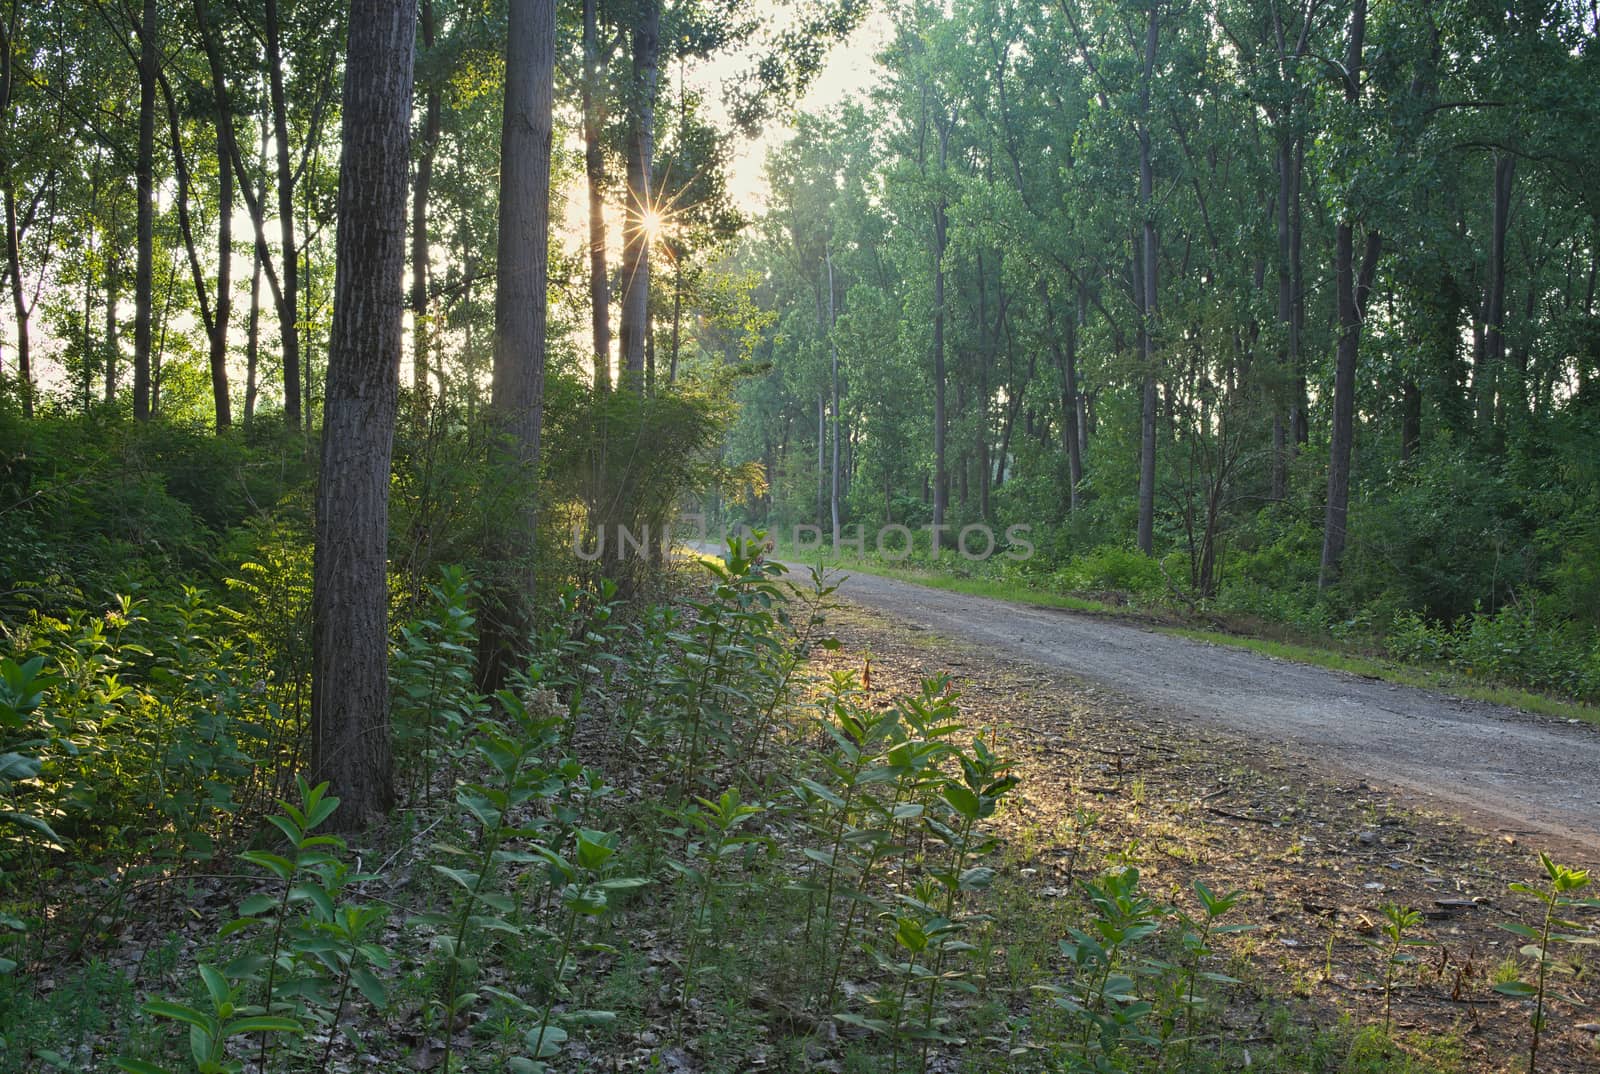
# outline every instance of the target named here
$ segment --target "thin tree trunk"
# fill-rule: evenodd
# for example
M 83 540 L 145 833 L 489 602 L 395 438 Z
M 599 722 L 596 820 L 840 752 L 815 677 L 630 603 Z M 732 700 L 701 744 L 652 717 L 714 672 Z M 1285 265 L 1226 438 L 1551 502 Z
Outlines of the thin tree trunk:
M 660 0 L 644 0 L 632 34 L 633 65 L 627 150 L 627 182 L 622 269 L 623 295 L 621 309 L 620 340 L 625 379 L 638 391 L 644 379 L 647 346 L 650 279 L 649 239 L 647 218 L 654 208 L 652 181 L 654 105 L 658 78 L 661 9 Z
M 949 492 L 949 476 L 947 466 L 946 360 L 944 343 L 945 313 L 944 293 L 945 287 L 944 258 L 947 241 L 947 211 L 945 196 L 942 192 L 935 202 L 933 209 L 934 242 L 933 257 L 933 294 L 934 316 L 933 334 L 934 370 L 934 444 L 935 466 L 932 519 L 934 546 L 931 551 L 937 554 L 948 506 Z M 948 126 L 941 120 L 939 126 L 939 161 L 941 176 L 948 159 Z
M 225 148 L 225 127 L 219 115 L 218 275 L 214 308 L 202 265 L 189 209 L 192 180 L 183 146 L 177 97 L 164 73 L 159 79 L 166 105 L 175 169 L 178 185 L 176 203 L 180 230 L 203 327 L 208 339 L 208 361 L 212 385 L 216 428 L 219 432 L 232 424 L 227 373 L 226 331 L 231 302 L 231 223 L 233 200 L 233 180 L 230 157 Z M 153 376 L 151 412 L 159 410 L 154 398 L 154 380 Z M 164 351 L 165 326 L 162 347 Z
M 219 430 L 231 424 L 231 403 L 227 372 L 227 336 L 232 310 L 232 224 L 236 180 L 245 182 L 245 177 L 236 175 L 233 164 L 238 152 L 234 146 L 234 129 L 222 60 L 213 34 L 206 0 L 194 0 L 195 19 L 207 60 L 216 105 L 215 128 L 218 149 L 219 199 L 218 235 L 219 262 L 216 290 L 215 318 L 211 332 L 209 355 L 217 426 Z M 253 289 L 252 302 L 257 300 Z
M 150 393 L 153 297 L 154 203 L 154 138 L 158 53 L 156 37 L 157 21 L 157 0 L 144 0 L 139 32 L 140 44 L 139 76 L 140 90 L 138 152 L 136 167 L 137 220 L 135 292 L 135 336 L 133 382 L 134 394 L 133 409 L 136 420 L 148 420 L 151 415 Z
M 13 307 L 17 328 L 18 387 L 24 416 L 31 418 L 33 414 L 33 385 L 29 333 L 29 309 L 24 296 L 21 273 L 19 233 L 14 186 L 8 173 L 4 187 L 6 234 L 6 253 L 11 285 Z
M 1407 378 L 1402 385 L 1401 414 L 1401 462 L 1411 462 L 1420 450 L 1421 438 L 1422 398 L 1420 387 L 1413 379 Z
M 832 531 L 835 548 L 839 543 L 841 534 L 840 501 L 841 496 L 840 475 L 840 384 L 837 342 L 833 334 L 836 323 L 834 299 L 834 285 L 830 251 L 825 249 L 827 272 L 829 331 L 829 339 L 831 354 L 831 401 L 832 435 L 831 483 L 830 499 Z
M 826 444 L 826 403 L 824 394 L 819 391 L 817 399 L 817 499 L 816 516 L 819 529 L 825 525 L 827 517 Z
M 344 830 L 364 827 L 390 810 L 394 799 L 389 725 L 387 536 L 389 485 L 403 335 L 405 240 L 416 0 L 352 0 L 344 81 L 334 309 L 329 343 L 316 530 L 313 611 L 312 782 L 327 780 L 342 803 L 332 822 Z
M 1272 388 L 1273 403 L 1271 493 L 1273 500 L 1281 500 L 1286 496 L 1289 432 L 1285 422 L 1293 422 L 1283 399 L 1288 380 L 1297 375 L 1297 328 L 1293 297 L 1293 283 L 1291 225 L 1296 195 L 1294 169 L 1296 159 L 1290 136 L 1284 135 L 1280 141 L 1277 154 L 1278 190 L 1276 201 L 1276 222 L 1278 249 L 1278 317 L 1283 335 L 1279 350 L 1278 370 Z
M 116 403 L 120 357 L 119 323 L 117 313 L 120 296 L 121 268 L 114 247 L 109 251 L 105 271 L 106 300 L 104 349 L 105 402 L 109 405 Z M 114 232 L 110 239 L 111 244 L 116 242 Z
M 244 422 L 247 427 L 253 423 L 258 389 L 259 334 L 261 303 L 260 288 L 262 273 L 262 259 L 260 251 L 256 249 L 253 254 L 253 262 L 248 333 L 246 383 L 244 407 Z
M 1140 317 L 1139 336 L 1143 382 L 1141 414 L 1141 431 L 1137 547 L 1147 555 L 1153 555 L 1153 529 L 1156 465 L 1157 373 L 1152 329 L 1157 309 L 1157 247 L 1154 217 L 1150 119 L 1151 87 L 1159 38 L 1158 5 L 1152 3 L 1147 16 L 1145 57 L 1141 91 L 1141 125 L 1138 133 L 1140 154 L 1140 205 L 1143 219 L 1139 313 Z
M 1339 326 L 1324 538 L 1318 584 L 1322 589 L 1337 581 L 1346 543 L 1354 425 L 1355 387 L 1362 317 L 1382 241 L 1377 231 L 1368 232 L 1365 257 L 1357 280 L 1354 265 L 1354 207 L 1347 204 L 1336 231 L 1335 269 Z M 1346 103 L 1353 110 L 1360 105 L 1363 45 L 1367 9 L 1366 0 L 1355 0 L 1344 75 Z
M 604 121 L 602 88 L 600 84 L 597 0 L 583 0 L 583 74 L 581 98 L 588 208 L 590 274 L 589 279 L 593 349 L 593 373 L 596 393 L 603 395 L 610 390 L 610 362 L 611 332 L 609 314 L 610 300 L 604 210 L 605 172 L 601 137 Z
M 429 390 L 428 377 L 430 366 L 430 327 L 428 323 L 428 285 L 430 258 L 428 211 L 434 163 L 441 127 L 442 97 L 436 78 L 430 78 L 426 92 L 422 142 L 419 148 L 413 192 L 411 230 L 412 237 L 411 266 L 412 277 L 410 302 L 413 315 L 413 392 L 418 408 L 424 407 Z M 431 55 L 435 42 L 435 24 L 432 0 L 421 0 L 419 17 L 423 48 Z
M 1478 424 L 1483 429 L 1493 427 L 1497 396 L 1503 397 L 1502 381 L 1507 375 L 1505 364 L 1505 312 L 1506 244 L 1515 172 L 1516 157 L 1509 153 L 1498 153 L 1494 161 L 1488 291 L 1484 305 L 1483 368 L 1475 373 L 1480 385 L 1478 404 Z
M 297 308 L 299 272 L 293 197 L 295 181 L 290 155 L 286 97 L 284 87 L 280 20 L 277 0 L 265 0 L 266 57 L 273 132 L 276 154 L 278 214 L 283 264 L 281 287 L 277 296 L 281 333 L 286 423 L 297 428 L 301 420 L 301 371 Z M 411 100 L 409 88 L 405 99 Z

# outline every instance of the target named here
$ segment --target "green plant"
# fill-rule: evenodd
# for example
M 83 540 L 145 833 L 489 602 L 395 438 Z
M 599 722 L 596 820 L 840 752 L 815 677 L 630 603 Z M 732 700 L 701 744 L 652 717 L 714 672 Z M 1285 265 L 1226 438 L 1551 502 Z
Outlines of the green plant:
M 1041 985 L 1075 1027 L 1075 1037 L 1065 1042 L 1070 1070 L 1099 1073 L 1118 1069 L 1121 1055 L 1132 1046 L 1158 1047 L 1162 1040 L 1143 1024 L 1156 1007 L 1137 993 L 1135 968 L 1142 962 L 1141 944 L 1161 931 L 1161 909 L 1139 891 L 1139 871 L 1131 866 L 1082 884 L 1094 914 L 1083 929 L 1068 927 L 1069 938 L 1060 941 L 1060 949 L 1071 969 L 1072 980 L 1065 985 Z
M 581 829 L 575 833 L 573 850 L 570 859 L 541 846 L 535 850 L 548 865 L 553 879 L 561 884 L 559 899 L 565 913 L 555 957 L 551 991 L 536 1028 L 527 1033 L 525 1040 L 533 1056 L 513 1058 L 511 1065 L 516 1074 L 538 1074 L 546 1068 L 545 1060 L 554 1057 L 567 1037 L 567 1029 L 553 1022 L 556 1005 L 563 992 L 563 982 L 573 971 L 572 958 L 579 922 L 598 918 L 610 910 L 613 895 L 645 886 L 644 878 L 608 876 L 618 844 L 617 834 Z M 567 1013 L 560 1020 L 567 1025 L 610 1021 L 610 1012 L 581 1010 Z
M 517 937 L 526 930 L 511 919 L 516 904 L 508 894 L 495 890 L 494 879 L 503 866 L 543 861 L 550 852 L 536 842 L 544 833 L 538 825 L 517 823 L 516 814 L 535 799 L 552 797 L 563 787 L 560 777 L 542 764 L 541 754 L 558 742 L 561 719 L 530 712 L 522 698 L 511 690 L 500 690 L 495 699 L 512 726 L 484 719 L 475 730 L 471 748 L 487 767 L 489 778 L 464 784 L 457 789 L 456 803 L 463 817 L 474 825 L 476 846 L 470 849 L 442 841 L 434 848 L 458 865 L 435 862 L 432 869 L 454 885 L 455 908 L 450 912 L 431 912 L 421 920 L 441 929 L 433 943 L 447 963 L 441 996 L 436 999 L 444 1023 L 445 1071 L 450 1069 L 454 1026 L 461 1012 L 478 998 L 476 992 L 462 992 L 462 981 L 476 976 L 479 962 L 471 956 L 473 937 L 484 932 Z M 527 841 L 531 849 L 512 849 L 505 844 L 512 841 Z
M 10 795 L 16 782 L 38 778 L 42 768 L 41 760 L 31 754 L 43 744 L 36 729 L 30 733 L 30 719 L 43 701 L 47 692 L 59 683 L 59 677 L 44 670 L 45 657 L 36 656 L 19 664 L 8 658 L 0 658 L 0 735 L 0 743 L 10 748 L 0 754 L 0 822 L 58 846 L 63 843 L 46 818 L 35 812 L 17 808 Z M 0 972 L 9 973 L 15 969 L 15 963 L 0 958 Z M 8 832 L 5 843 L 11 843 L 14 838 Z M 16 749 L 28 750 L 29 754 L 17 753 Z
M 340 800 L 327 796 L 327 783 L 313 787 L 298 778 L 299 802 L 280 802 L 283 812 L 267 818 L 287 839 L 286 853 L 260 849 L 246 850 L 240 858 L 265 870 L 277 882 L 277 890 L 249 896 L 239 906 L 238 917 L 219 930 L 220 941 L 259 927 L 269 930 L 264 953 L 244 952 L 220 967 L 202 964 L 196 968 L 210 1008 L 206 1009 L 170 1000 L 152 999 L 143 1006 L 147 1014 L 188 1025 L 192 1057 L 198 1074 L 229 1074 L 243 1069 L 243 1061 L 227 1058 L 227 1042 L 236 1036 L 259 1035 L 257 1066 L 264 1069 L 279 1038 L 303 1036 L 314 1021 L 328 1034 L 321 1061 L 325 1067 L 343 1019 L 352 985 L 380 1008 L 386 1005 L 386 991 L 373 969 L 389 966 L 389 952 L 373 938 L 384 917 L 378 909 L 339 901 L 346 886 L 368 878 L 351 874 L 340 858 L 347 846 L 339 836 L 314 834 L 335 812 Z M 117 1058 L 117 1066 L 134 1074 L 156 1074 L 164 1069 L 144 1059 Z
M 683 861 L 669 861 L 669 865 L 694 887 L 694 901 L 686 928 L 687 938 L 679 996 L 680 1008 L 687 1008 L 693 990 L 700 946 L 709 933 L 711 907 L 714 898 L 729 887 L 722 877 L 729 858 L 755 845 L 767 845 L 767 837 L 739 830 L 765 811 L 760 805 L 742 802 L 737 788 L 729 788 L 715 800 L 699 798 L 690 806 L 672 811 L 671 816 L 684 824 L 677 834 L 690 835 Z
M 1411 908 L 1391 903 L 1380 907 L 1383 918 L 1379 929 L 1384 939 L 1385 967 L 1383 985 L 1383 1032 L 1389 1033 L 1391 1025 L 1391 1007 L 1395 979 L 1400 970 L 1417 960 L 1404 950 L 1409 947 L 1427 946 L 1427 942 L 1408 937 L 1407 931 L 1422 924 L 1423 914 Z
M 1184 1023 L 1183 1039 L 1186 1057 L 1191 1054 L 1194 1037 L 1194 1018 L 1201 1006 L 1196 987 L 1202 981 L 1217 985 L 1232 985 L 1238 983 L 1237 979 L 1228 975 L 1202 969 L 1203 961 L 1214 953 L 1212 943 L 1214 936 L 1240 933 L 1254 929 L 1253 925 L 1241 923 L 1225 924 L 1221 920 L 1241 902 L 1245 894 L 1239 889 L 1220 896 L 1197 878 L 1192 883 L 1192 890 L 1200 904 L 1201 912 L 1197 917 L 1179 911 L 1178 920 L 1181 926 L 1180 944 L 1182 953 L 1177 982 Z
M 1562 965 L 1552 954 L 1553 944 L 1600 945 L 1600 936 L 1576 931 L 1582 927 L 1558 915 L 1577 907 L 1600 908 L 1600 900 L 1575 898 L 1575 893 L 1589 886 L 1589 872 L 1560 865 L 1540 851 L 1539 860 L 1548 880 L 1544 886 L 1514 883 L 1511 890 L 1536 898 L 1543 906 L 1541 922 L 1537 928 L 1520 922 L 1499 923 L 1499 927 L 1526 941 L 1520 948 L 1520 954 L 1534 963 L 1534 982 L 1517 979 L 1497 983 L 1494 988 L 1499 994 L 1533 1001 L 1527 1071 L 1534 1074 L 1542 1034 L 1546 1020 L 1545 1007 L 1550 974 L 1561 971 Z
M 431 803 L 438 770 L 444 767 L 446 787 L 454 783 L 456 765 L 467 731 L 487 707 L 474 689 L 477 629 L 472 607 L 477 589 L 468 573 L 459 566 L 442 567 L 439 580 L 428 587 L 429 605 L 420 617 L 401 626 L 390 667 L 395 749 L 411 782 L 409 797 Z

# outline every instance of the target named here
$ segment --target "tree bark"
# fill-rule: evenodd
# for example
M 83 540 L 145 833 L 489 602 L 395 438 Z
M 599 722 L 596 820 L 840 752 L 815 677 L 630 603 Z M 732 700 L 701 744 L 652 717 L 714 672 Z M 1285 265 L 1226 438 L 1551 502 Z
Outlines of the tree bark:
M 934 439 L 935 471 L 933 487 L 932 522 L 935 543 L 931 551 L 936 555 L 947 511 L 949 496 L 949 476 L 947 466 L 947 434 L 945 328 L 945 289 L 944 258 L 947 242 L 947 206 L 942 187 L 943 174 L 948 158 L 948 125 L 941 120 L 938 124 L 940 192 L 936 197 L 933 208 L 934 245 L 933 254 L 933 297 L 934 315 L 933 338 L 934 376 Z
M 29 308 L 25 298 L 21 278 L 20 242 L 14 185 L 7 174 L 4 186 L 6 237 L 6 252 L 11 285 L 13 308 L 17 326 L 18 386 L 24 417 L 33 417 L 33 386 L 29 334 Z
M 118 314 L 122 270 L 114 246 L 106 252 L 105 285 L 106 299 L 104 348 L 105 402 L 109 405 L 114 404 L 116 400 L 120 359 L 120 330 Z M 115 224 L 115 214 L 113 214 L 113 229 Z
M 1506 377 L 1505 315 L 1506 245 L 1515 173 L 1516 156 L 1503 152 L 1496 155 L 1494 164 L 1490 248 L 1487 293 L 1484 304 L 1484 320 L 1481 368 L 1475 371 L 1478 390 L 1478 423 L 1481 430 L 1494 426 L 1497 395 L 1503 395 L 1501 380 Z
M 831 356 L 831 398 L 832 442 L 830 503 L 833 541 L 836 548 L 839 543 L 841 534 L 840 433 L 840 384 L 838 348 L 833 333 L 836 324 L 833 273 L 831 261 L 831 251 L 825 250 L 827 269 L 829 336 Z
M 507 75 L 503 110 L 499 196 L 499 252 L 496 271 L 494 362 L 492 402 L 494 423 L 503 436 L 502 460 L 513 476 L 513 520 L 501 551 L 509 569 L 499 592 L 489 595 L 494 610 L 483 634 L 481 676 L 486 686 L 496 687 L 503 681 L 515 648 L 526 640 L 535 582 L 533 551 L 536 540 L 537 482 L 541 443 L 546 340 L 550 169 L 553 123 L 555 0 L 511 0 L 506 65 Z
M 284 87 L 280 20 L 277 0 L 265 0 L 266 57 L 273 132 L 276 154 L 278 214 L 283 263 L 281 286 L 276 294 L 282 337 L 285 416 L 287 425 L 297 427 L 301 421 L 301 377 L 297 306 L 299 273 L 293 197 L 295 179 L 290 156 L 286 97 Z M 405 98 L 410 102 L 411 92 L 408 87 Z
M 623 380 L 639 391 L 643 383 L 646 358 L 650 280 L 649 238 L 646 216 L 654 209 L 652 182 L 654 104 L 658 78 L 661 9 L 660 0 L 644 0 L 632 34 L 633 65 L 627 150 L 627 190 L 622 261 L 623 292 L 619 340 L 624 368 Z
M 609 313 L 610 300 L 604 210 L 605 171 L 601 137 L 604 124 L 603 89 L 600 84 L 597 0 L 583 0 L 583 72 L 581 99 L 588 209 L 590 275 L 589 280 L 593 349 L 593 375 L 596 393 L 603 395 L 610 390 L 610 363 L 611 333 Z
M 430 78 L 426 91 L 422 138 L 417 160 L 412 206 L 411 294 L 410 303 L 413 315 L 413 391 L 417 407 L 423 408 L 429 391 L 428 378 L 430 367 L 430 327 L 428 323 L 428 285 L 430 262 L 428 211 L 434 162 L 441 129 L 442 97 L 436 78 Z M 421 0 L 419 14 L 423 48 L 431 54 L 435 43 L 435 22 L 432 0 Z
M 416 0 L 351 0 L 343 98 L 334 309 L 330 333 L 317 516 L 313 614 L 312 781 L 328 781 L 342 802 L 333 824 L 345 830 L 362 828 L 388 811 L 393 803 L 389 718 L 387 541 L 389 484 L 403 336 L 405 241 Z
M 1158 5 L 1152 2 L 1147 17 L 1145 51 L 1140 99 L 1141 117 L 1138 135 L 1140 155 L 1140 204 L 1143 221 L 1140 265 L 1139 338 L 1143 381 L 1141 415 L 1141 431 L 1137 547 L 1147 555 L 1153 555 L 1153 530 L 1156 466 L 1157 374 L 1152 330 L 1157 308 L 1157 247 L 1154 217 L 1150 119 L 1152 82 L 1159 39 Z
M 151 415 L 151 348 L 152 344 L 154 213 L 154 138 L 158 53 L 156 37 L 157 21 L 157 0 L 144 0 L 139 31 L 140 46 L 139 73 L 140 90 L 138 152 L 136 169 L 137 222 L 135 292 L 135 338 L 133 380 L 133 410 L 136 420 L 148 420 Z
M 210 329 L 209 356 L 217 429 L 231 425 L 231 402 L 227 371 L 227 333 L 232 311 L 232 220 L 234 211 L 235 177 L 233 162 L 237 154 L 233 144 L 234 131 L 223 63 L 213 33 L 206 0 L 193 0 L 196 25 L 206 54 L 216 110 L 215 129 L 218 150 L 219 188 L 218 247 L 219 253 L 214 320 Z
M 1335 269 L 1339 325 L 1324 537 L 1318 585 L 1323 589 L 1337 581 L 1346 543 L 1354 425 L 1355 389 L 1362 318 L 1381 246 L 1381 237 L 1375 230 L 1368 233 L 1359 280 L 1354 269 L 1355 209 L 1348 194 L 1344 214 L 1336 229 Z M 1344 74 L 1346 103 L 1352 110 L 1360 105 L 1362 54 L 1367 9 L 1366 0 L 1355 0 Z

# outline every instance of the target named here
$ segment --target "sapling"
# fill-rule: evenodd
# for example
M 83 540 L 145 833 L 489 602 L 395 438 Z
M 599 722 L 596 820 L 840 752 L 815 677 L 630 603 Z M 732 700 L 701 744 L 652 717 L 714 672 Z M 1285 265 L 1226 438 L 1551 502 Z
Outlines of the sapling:
M 1540 926 L 1536 929 L 1519 922 L 1499 923 L 1499 927 L 1529 941 L 1520 948 L 1520 953 L 1535 962 L 1535 979 L 1532 985 L 1518 978 L 1495 984 L 1495 991 L 1507 996 L 1533 1000 L 1527 1070 L 1531 1074 L 1535 1073 L 1542 1033 L 1546 1020 L 1545 1010 L 1549 974 L 1560 966 L 1551 954 L 1552 943 L 1600 945 L 1600 935 L 1575 932 L 1582 926 L 1558 916 L 1558 912 L 1578 908 L 1600 908 L 1600 900 L 1575 898 L 1575 894 L 1588 886 L 1591 879 L 1587 870 L 1572 869 L 1555 862 L 1541 851 L 1538 858 L 1549 881 L 1543 888 L 1521 883 L 1510 884 L 1512 890 L 1536 898 L 1544 907 Z
M 1223 924 L 1221 920 L 1243 900 L 1243 891 L 1236 890 L 1224 895 L 1215 894 L 1201 880 L 1195 879 L 1191 887 L 1202 908 L 1198 918 L 1180 915 L 1184 929 L 1181 939 L 1184 955 L 1181 974 L 1184 1014 L 1184 1040 L 1186 1057 L 1192 1052 L 1194 1014 L 1199 1006 L 1196 997 L 1196 986 L 1200 980 L 1226 985 L 1239 983 L 1232 976 L 1201 970 L 1202 960 L 1212 954 L 1211 939 L 1217 935 L 1244 932 L 1254 927 L 1247 924 Z
M 695 886 L 695 901 L 690 917 L 680 992 L 680 1009 L 687 1009 L 693 991 L 701 938 L 706 935 L 712 900 L 724 886 L 721 875 L 724 863 L 732 855 L 754 845 L 769 843 L 765 837 L 739 830 L 764 812 L 764 806 L 741 802 L 737 788 L 729 788 L 716 800 L 697 798 L 695 805 L 674 812 L 673 816 L 686 824 L 685 834 L 692 830 L 698 837 L 698 848 L 703 864 L 697 866 L 690 860 L 668 863 Z
M 552 1020 L 573 950 L 580 921 L 600 917 L 611 908 L 610 898 L 613 894 L 643 886 L 647 882 L 641 878 L 607 877 L 608 868 L 618 846 L 617 834 L 580 829 L 576 834 L 571 860 L 545 847 L 536 847 L 537 855 L 548 864 L 553 878 L 562 884 L 560 898 L 565 914 L 559 938 L 550 994 L 537 1027 L 526 1034 L 526 1041 L 533 1055 L 512 1060 L 512 1069 L 520 1074 L 534 1074 L 545 1069 L 545 1060 L 554 1057 L 567 1037 L 567 1031 Z M 596 1012 L 581 1012 L 587 1016 Z
M 1406 934 L 1409 929 L 1419 926 L 1423 920 L 1422 915 L 1414 909 L 1390 903 L 1380 908 L 1384 919 L 1379 928 L 1385 939 L 1385 974 L 1383 988 L 1384 1013 L 1383 1030 L 1386 1036 L 1390 1031 L 1393 988 L 1395 979 L 1402 968 L 1415 962 L 1415 957 L 1405 953 L 1403 948 L 1427 945 L 1426 941 L 1409 938 Z

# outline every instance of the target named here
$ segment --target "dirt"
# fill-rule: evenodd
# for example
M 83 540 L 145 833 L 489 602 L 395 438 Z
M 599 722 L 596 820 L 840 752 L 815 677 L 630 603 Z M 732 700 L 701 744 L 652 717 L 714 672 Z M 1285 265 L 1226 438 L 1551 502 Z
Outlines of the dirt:
M 1430 739 L 1488 722 L 1477 741 L 1539 741 L 1541 730 L 1573 753 L 1595 741 L 1513 714 L 1087 619 L 859 576 L 846 583 L 829 625 L 844 646 L 819 662 L 870 673 L 871 693 L 884 699 L 912 692 L 926 676 L 949 674 L 967 720 L 994 731 L 1001 748 L 1016 758 L 1023 783 L 1000 817 L 1015 849 L 1005 877 L 1042 901 L 1071 900 L 1075 883 L 1113 860 L 1137 864 L 1150 893 L 1183 903 L 1192 880 L 1248 893 L 1238 914 L 1260 927 L 1239 941 L 1233 973 L 1247 980 L 1223 1019 L 1234 1042 L 1268 1041 L 1275 1016 L 1310 1025 L 1382 1021 L 1385 953 L 1379 928 L 1385 903 L 1414 907 L 1427 918 L 1408 935 L 1426 944 L 1395 982 L 1392 1018 L 1401 1048 L 1454 1052 L 1453 1070 L 1510 1071 L 1526 1066 L 1529 1006 L 1494 993 L 1492 985 L 1514 965 L 1517 943 L 1498 923 L 1535 920 L 1539 906 L 1508 886 L 1539 879 L 1536 848 L 1568 852 L 1594 846 L 1593 830 L 1580 832 L 1568 806 L 1534 802 L 1535 756 L 1572 768 L 1559 745 L 1542 744 L 1493 761 L 1495 771 L 1514 770 L 1530 807 L 1504 811 L 1505 776 L 1493 804 L 1475 799 L 1476 829 L 1426 806 L 1458 807 L 1462 792 L 1446 785 L 1489 766 L 1465 750 L 1443 743 L 1431 754 L 1411 726 L 1417 720 Z M 1540 1071 L 1600 1071 L 1600 991 L 1592 963 L 1576 977 L 1560 977 L 1540 1054 Z M 1436 768 L 1415 784 L 1450 795 L 1392 788 L 1431 763 Z M 1536 818 L 1571 840 L 1527 836 Z M 1291 713 L 1274 722 L 1274 706 Z M 1246 695 L 1230 705 L 1229 689 Z
M 1600 728 L 1292 662 L 1072 612 L 945 591 L 858 573 L 843 580 L 841 596 L 858 605 L 895 616 L 914 629 L 934 631 L 1005 657 L 1064 672 L 1136 704 L 1145 719 L 1159 716 L 1193 730 L 1203 725 L 1283 748 L 1325 774 L 1365 779 L 1419 807 L 1448 811 L 1473 827 L 1514 836 L 1539 835 L 1542 843 L 1589 863 L 1600 863 Z

